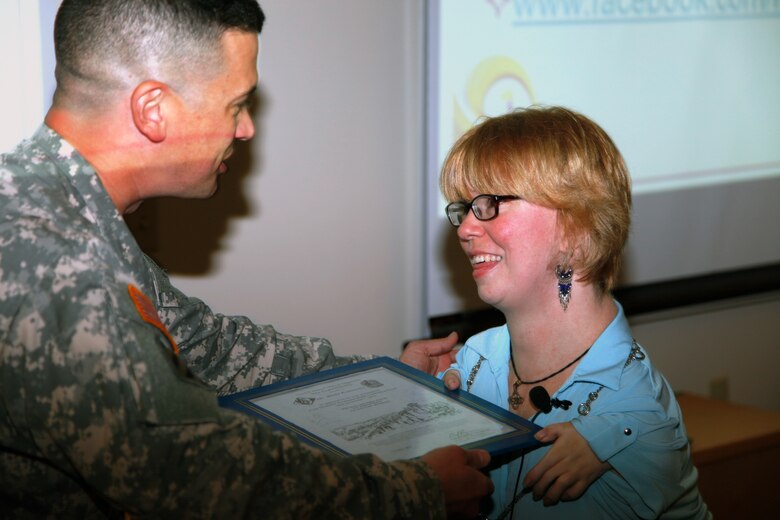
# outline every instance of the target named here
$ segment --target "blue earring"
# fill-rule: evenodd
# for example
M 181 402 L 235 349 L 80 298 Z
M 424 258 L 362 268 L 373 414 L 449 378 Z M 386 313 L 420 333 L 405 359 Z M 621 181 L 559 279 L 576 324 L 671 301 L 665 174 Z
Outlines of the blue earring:
M 573 269 L 570 268 L 563 270 L 559 264 L 555 269 L 555 273 L 557 278 L 558 293 L 559 301 L 564 311 L 566 311 L 570 300 L 573 276 Z

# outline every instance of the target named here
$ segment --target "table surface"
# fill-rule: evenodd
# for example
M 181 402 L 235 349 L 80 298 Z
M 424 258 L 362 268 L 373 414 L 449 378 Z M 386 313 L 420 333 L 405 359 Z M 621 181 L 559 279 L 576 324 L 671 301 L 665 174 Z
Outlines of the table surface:
M 691 443 L 693 459 L 697 465 L 762 449 L 780 444 L 780 413 L 685 393 L 677 394 L 677 399 L 683 412 L 683 417 Z

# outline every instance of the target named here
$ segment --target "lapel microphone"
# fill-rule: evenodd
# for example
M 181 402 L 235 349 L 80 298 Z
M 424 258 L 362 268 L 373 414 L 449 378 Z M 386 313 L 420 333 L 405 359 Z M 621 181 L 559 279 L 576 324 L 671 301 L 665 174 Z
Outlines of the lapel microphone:
M 546 414 L 550 412 L 553 407 L 568 410 L 572 403 L 567 400 L 560 400 L 556 398 L 551 398 L 549 394 L 543 386 L 535 386 L 530 390 L 529 395 L 531 401 L 537 409 Z

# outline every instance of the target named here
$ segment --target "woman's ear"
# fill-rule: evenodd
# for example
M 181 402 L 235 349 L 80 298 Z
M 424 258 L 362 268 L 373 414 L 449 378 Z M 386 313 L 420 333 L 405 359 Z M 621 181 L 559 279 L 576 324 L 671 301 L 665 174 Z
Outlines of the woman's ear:
M 136 86 L 131 96 L 131 109 L 133 121 L 139 132 L 156 144 L 166 139 L 166 115 L 163 110 L 163 100 L 171 94 L 166 84 L 155 81 L 145 81 Z
M 559 253 L 560 261 L 560 265 L 567 268 L 574 267 L 576 272 L 576 267 L 581 264 L 583 257 L 583 250 L 587 247 L 586 244 L 590 237 L 583 233 L 577 233 L 563 227 L 559 221 L 557 227 Z

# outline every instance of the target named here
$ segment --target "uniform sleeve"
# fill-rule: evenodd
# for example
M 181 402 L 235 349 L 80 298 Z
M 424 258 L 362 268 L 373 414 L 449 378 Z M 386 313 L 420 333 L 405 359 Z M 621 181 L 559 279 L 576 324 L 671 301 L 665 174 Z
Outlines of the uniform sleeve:
M 215 314 L 203 301 L 185 295 L 171 284 L 169 278 L 152 260 L 147 258 L 147 263 L 154 276 L 155 303 L 161 320 L 175 339 L 188 366 L 204 381 L 222 393 L 231 393 L 367 359 L 372 356 L 336 356 L 329 341 L 322 338 L 282 334 L 269 325 L 257 325 L 246 317 Z
M 25 347 L 17 355 L 19 391 L 7 399 L 25 404 L 25 413 L 17 415 L 19 428 L 28 432 L 31 443 L 48 463 L 69 475 L 100 501 L 136 517 L 269 518 L 444 518 L 444 506 L 440 485 L 427 465 L 420 461 L 385 463 L 373 456 L 335 458 L 301 444 L 289 436 L 275 432 L 255 419 L 218 407 L 213 390 L 181 369 L 165 334 L 144 320 L 123 288 L 97 284 L 74 293 L 69 290 L 64 302 L 36 308 L 35 301 L 23 311 L 13 327 L 14 342 Z

